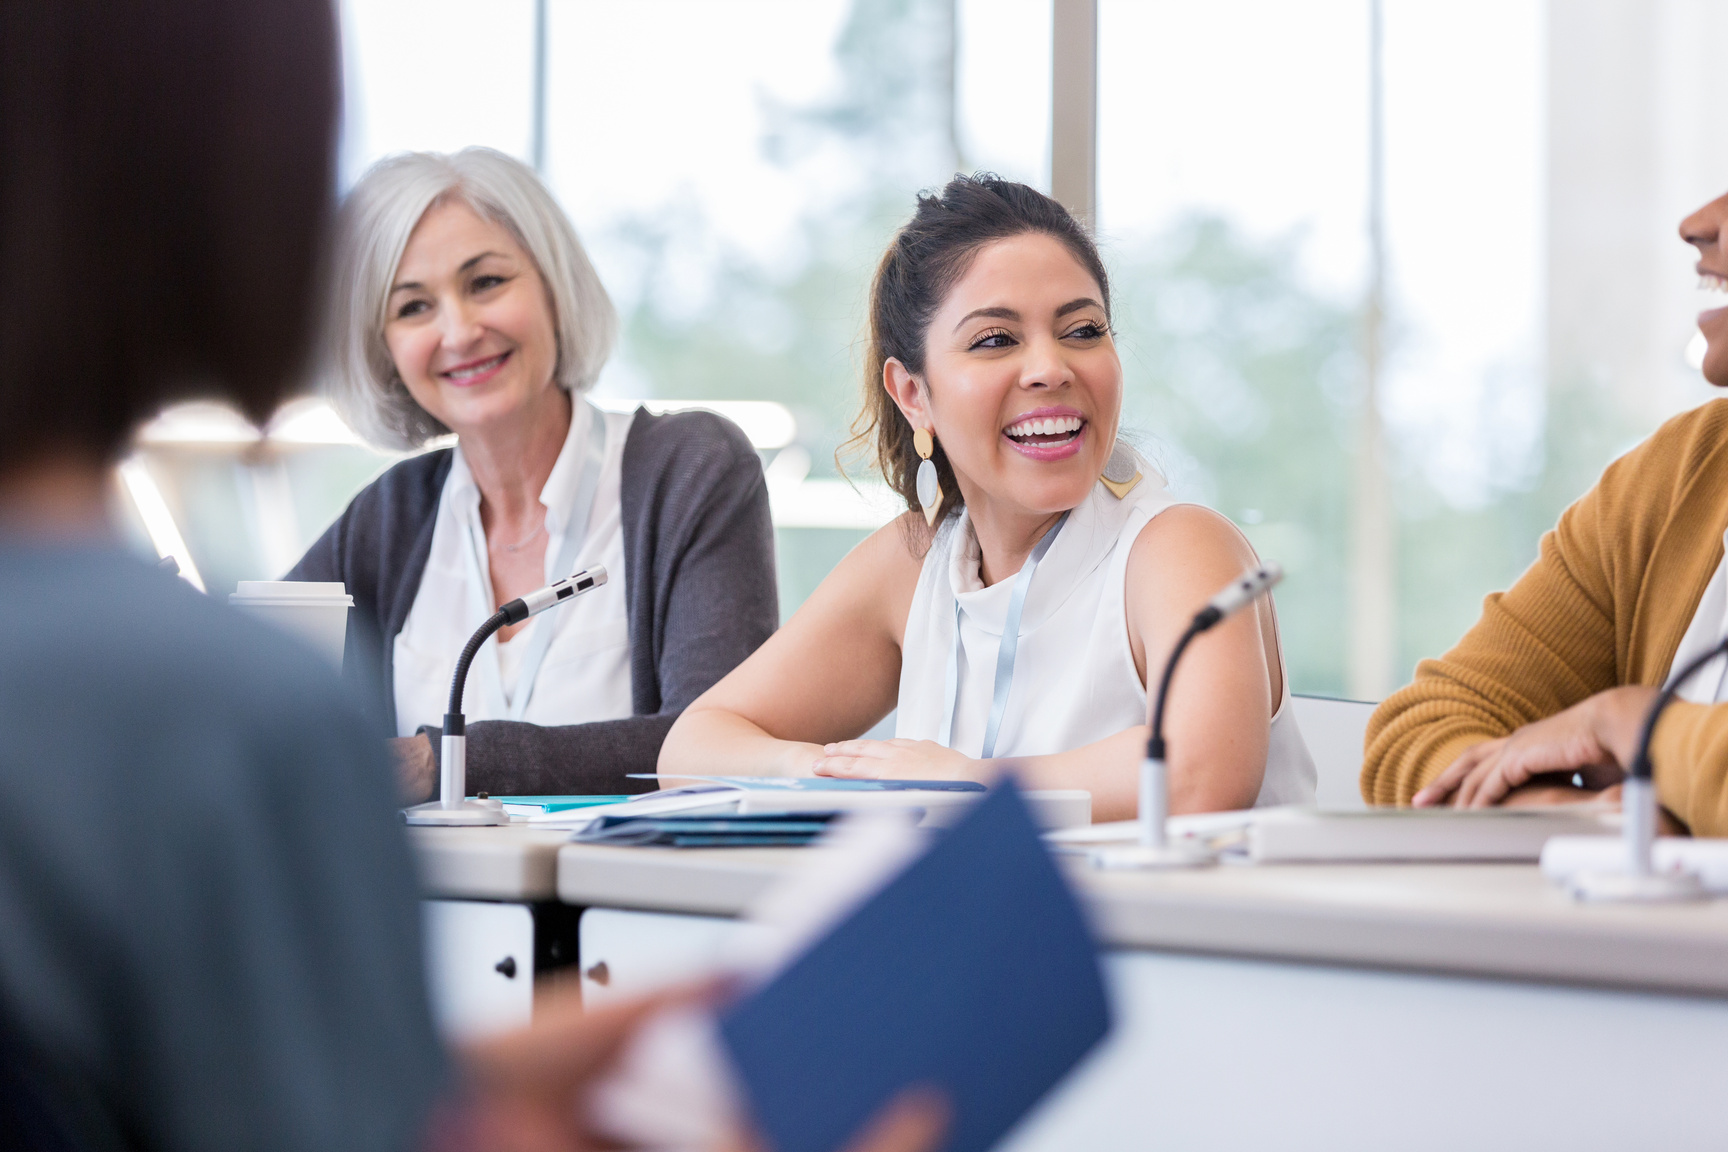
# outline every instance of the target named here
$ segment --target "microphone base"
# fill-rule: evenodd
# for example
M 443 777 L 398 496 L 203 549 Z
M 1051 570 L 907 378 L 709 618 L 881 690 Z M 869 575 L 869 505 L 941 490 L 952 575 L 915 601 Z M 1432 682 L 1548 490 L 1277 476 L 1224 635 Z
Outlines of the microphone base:
M 1200 844 L 1177 842 L 1160 847 L 1141 845 L 1112 846 L 1098 849 L 1089 854 L 1091 866 L 1099 870 L 1130 870 L 1161 871 L 1194 869 L 1214 866 L 1217 862 L 1216 854 Z
M 1711 898 L 1697 873 L 1675 871 L 1642 873 L 1620 872 L 1583 872 L 1572 879 L 1567 886 L 1576 900 L 1597 903 L 1629 903 L 1650 904 L 1691 902 Z
M 445 808 L 440 801 L 432 801 L 403 809 L 402 816 L 406 824 L 418 826 L 501 826 L 510 824 L 509 817 L 497 799 L 482 800 L 470 798 L 463 801 L 458 807 Z

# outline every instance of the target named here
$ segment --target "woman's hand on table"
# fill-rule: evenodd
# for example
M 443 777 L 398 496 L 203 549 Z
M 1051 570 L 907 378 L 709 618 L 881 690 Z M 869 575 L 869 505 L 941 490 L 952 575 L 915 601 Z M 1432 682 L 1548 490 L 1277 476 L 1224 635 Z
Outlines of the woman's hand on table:
M 824 745 L 821 756 L 812 763 L 811 770 L 815 775 L 870 779 L 960 780 L 978 780 L 982 778 L 981 768 L 984 763 L 933 741 L 902 739 L 884 740 L 850 740 Z
M 430 738 L 422 733 L 408 737 L 392 738 L 386 741 L 396 775 L 399 795 L 404 804 L 415 804 L 433 798 L 437 769 Z
M 1411 802 L 1416 807 L 1436 806 L 1449 800 L 1457 807 L 1484 807 L 1507 802 L 1561 802 L 1565 799 L 1590 799 L 1603 789 L 1619 783 L 1634 753 L 1644 717 L 1657 691 L 1645 686 L 1626 686 L 1599 693 L 1560 713 L 1525 726 L 1506 737 L 1485 741 L 1469 748 L 1433 782 L 1416 793 Z M 1538 777 L 1554 773 L 1581 774 L 1585 789 L 1564 788 L 1559 795 L 1548 795 Z

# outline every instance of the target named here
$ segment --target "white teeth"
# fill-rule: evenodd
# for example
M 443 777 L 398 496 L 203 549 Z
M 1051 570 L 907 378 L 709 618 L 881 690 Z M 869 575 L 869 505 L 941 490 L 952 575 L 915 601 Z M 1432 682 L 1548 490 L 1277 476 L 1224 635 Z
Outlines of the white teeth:
M 1022 420 L 1008 427 L 1005 431 L 1011 437 L 1026 437 L 1038 435 L 1054 435 L 1078 432 L 1085 422 L 1079 417 L 1060 417 L 1056 418 L 1038 418 Z
M 451 379 L 460 381 L 468 379 L 494 367 L 503 359 L 503 354 L 474 365 L 460 369 L 448 371 L 444 374 Z
M 1697 287 L 1701 290 L 1719 292 L 1728 292 L 1728 277 L 1712 273 L 1701 273 Z

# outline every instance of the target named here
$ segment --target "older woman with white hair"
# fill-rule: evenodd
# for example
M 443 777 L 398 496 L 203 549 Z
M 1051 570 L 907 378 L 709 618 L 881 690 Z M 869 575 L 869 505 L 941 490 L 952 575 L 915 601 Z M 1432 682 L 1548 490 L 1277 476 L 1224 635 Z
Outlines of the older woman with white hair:
M 378 162 L 356 185 L 344 206 L 337 246 L 326 374 L 335 406 L 362 436 L 382 449 L 415 450 L 452 431 L 456 446 L 417 454 L 391 468 L 359 494 L 289 575 L 292 580 L 343 581 L 354 598 L 347 671 L 380 693 L 398 736 L 392 743 L 406 800 L 429 797 L 451 672 L 466 639 L 499 605 L 583 566 L 605 565 L 611 582 L 557 610 L 497 633 L 475 659 L 467 693 L 469 786 L 498 795 L 645 791 L 662 741 L 677 713 L 758 647 L 778 624 L 772 531 L 761 462 L 739 429 L 710 412 L 607 414 L 585 399 L 614 343 L 617 314 L 566 217 L 530 168 L 495 150 L 470 148 L 454 154 L 409 153 Z

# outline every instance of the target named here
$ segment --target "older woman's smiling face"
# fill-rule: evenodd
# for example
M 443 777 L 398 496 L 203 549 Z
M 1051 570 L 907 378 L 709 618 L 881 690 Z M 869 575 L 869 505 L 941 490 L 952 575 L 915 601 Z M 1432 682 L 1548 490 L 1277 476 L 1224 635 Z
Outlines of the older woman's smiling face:
M 1703 286 L 1719 291 L 1728 291 L 1728 252 L 1724 246 L 1723 228 L 1728 222 L 1728 194 L 1701 207 L 1680 224 L 1681 237 L 1696 247 L 1700 257 L 1696 265 Z M 1703 375 L 1713 385 L 1728 387 L 1728 306 L 1702 312 L 1696 322 L 1708 345 L 1702 367 Z
M 397 371 L 415 402 L 459 435 L 482 433 L 488 426 L 532 416 L 555 392 L 553 380 L 557 357 L 556 327 L 549 297 L 536 265 L 506 227 L 485 219 L 457 199 L 430 207 L 414 228 L 397 269 L 388 300 L 384 338 Z
M 938 309 L 927 335 L 924 378 L 927 409 L 914 423 L 930 426 L 941 443 L 971 506 L 990 499 L 1034 514 L 1060 511 L 1078 506 L 1096 482 L 1113 448 L 1121 405 L 1122 375 L 1103 303 L 1101 286 L 1060 240 L 1042 233 L 1028 233 L 991 243 L 980 250 Z

